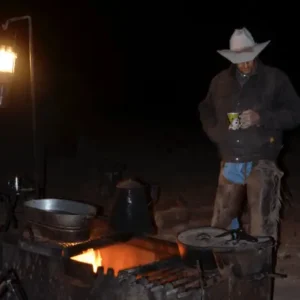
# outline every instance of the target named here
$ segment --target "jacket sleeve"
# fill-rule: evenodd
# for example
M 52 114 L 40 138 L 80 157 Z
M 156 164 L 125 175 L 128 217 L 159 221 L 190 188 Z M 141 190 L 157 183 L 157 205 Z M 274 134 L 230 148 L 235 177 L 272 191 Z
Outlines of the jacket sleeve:
M 210 140 L 214 142 L 215 143 L 219 143 L 224 136 L 220 130 L 220 126 L 218 126 L 218 122 L 217 118 L 216 111 L 213 99 L 214 90 L 215 86 L 215 79 L 213 79 L 210 85 L 209 90 L 207 94 L 205 99 L 199 104 L 198 108 L 200 115 L 200 120 L 202 124 L 203 128 L 203 129 L 208 136 Z
M 286 130 L 292 129 L 300 125 L 300 99 L 287 75 L 282 72 L 275 82 L 276 86 L 278 86 L 278 92 L 274 99 L 276 102 L 275 104 L 276 108 L 272 111 L 260 111 L 260 126 L 262 126 L 269 129 Z

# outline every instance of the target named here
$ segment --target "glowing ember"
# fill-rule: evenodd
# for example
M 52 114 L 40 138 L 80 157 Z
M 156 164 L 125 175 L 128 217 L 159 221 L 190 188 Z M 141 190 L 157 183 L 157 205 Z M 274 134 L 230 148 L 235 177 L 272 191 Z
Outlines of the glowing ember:
M 89 249 L 81 254 L 73 257 L 71 257 L 71 259 L 76 261 L 92 265 L 94 273 L 98 273 L 97 272 L 98 267 L 102 266 L 102 259 L 101 254 L 99 250 Z

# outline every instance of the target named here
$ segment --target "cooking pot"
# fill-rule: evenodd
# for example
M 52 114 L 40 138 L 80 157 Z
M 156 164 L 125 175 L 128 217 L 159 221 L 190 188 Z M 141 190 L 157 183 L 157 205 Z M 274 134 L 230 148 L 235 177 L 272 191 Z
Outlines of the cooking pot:
M 178 234 L 177 239 L 177 243 L 180 255 L 185 264 L 189 266 L 194 268 L 199 266 L 203 272 L 213 271 L 218 268 L 216 262 L 214 255 L 212 250 L 214 246 L 220 239 L 225 240 L 232 240 L 232 235 L 226 235 L 227 230 L 223 229 L 216 228 L 210 227 L 201 227 L 199 228 L 194 228 L 186 230 Z M 224 234 L 221 238 L 217 236 Z
M 35 200 L 29 200 L 24 203 L 24 208 L 25 222 L 27 227 L 29 226 L 39 232 L 41 236 L 46 237 L 50 239 L 65 240 L 69 242 L 72 242 L 89 239 L 92 225 L 92 223 L 98 212 L 98 210 L 95 206 L 81 202 L 61 199 L 39 199 Z
M 153 200 L 151 196 L 151 189 L 149 185 L 133 179 L 127 179 L 118 183 L 117 186 L 115 197 L 109 220 L 110 227 L 117 232 L 122 232 L 131 233 L 136 235 L 151 234 L 155 233 L 156 229 L 153 211 Z
M 274 240 L 270 237 L 253 237 L 241 231 L 236 231 L 237 238 L 229 240 L 223 239 L 219 239 L 217 243 L 213 246 L 213 251 L 219 271 L 223 276 L 233 273 L 236 277 L 240 278 L 254 276 L 264 274 L 271 274 L 273 270 Z

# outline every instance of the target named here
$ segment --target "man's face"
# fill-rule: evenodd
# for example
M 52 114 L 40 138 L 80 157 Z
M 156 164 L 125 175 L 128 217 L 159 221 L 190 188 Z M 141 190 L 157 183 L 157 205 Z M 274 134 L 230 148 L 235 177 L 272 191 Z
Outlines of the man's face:
M 252 73 L 255 67 L 255 61 L 253 60 L 251 61 L 246 62 L 238 64 L 237 63 L 237 67 L 241 73 L 246 74 L 246 75 Z

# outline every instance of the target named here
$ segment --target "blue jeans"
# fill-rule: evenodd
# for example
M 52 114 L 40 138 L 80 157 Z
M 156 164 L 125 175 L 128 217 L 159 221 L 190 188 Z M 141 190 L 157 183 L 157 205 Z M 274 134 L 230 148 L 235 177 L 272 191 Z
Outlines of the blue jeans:
M 244 184 L 247 178 L 250 174 L 252 169 L 252 162 L 247 162 L 249 163 L 226 163 L 224 164 L 223 175 L 227 180 L 236 184 Z M 232 230 L 240 228 L 240 224 L 238 218 L 234 218 L 231 223 L 230 228 Z

